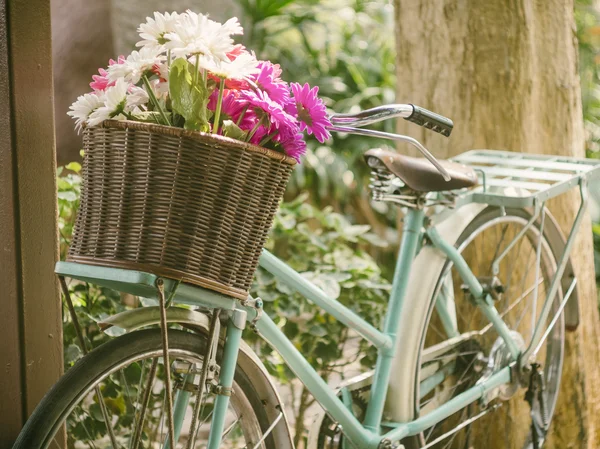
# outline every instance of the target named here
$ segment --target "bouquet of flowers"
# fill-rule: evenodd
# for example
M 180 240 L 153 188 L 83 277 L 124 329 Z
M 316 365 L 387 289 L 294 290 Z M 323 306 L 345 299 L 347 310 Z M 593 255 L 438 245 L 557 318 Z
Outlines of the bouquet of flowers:
M 108 119 L 146 122 L 217 134 L 283 152 L 299 161 L 306 148 L 304 132 L 314 135 L 320 143 L 329 138 L 328 128 L 330 124 L 324 104 L 317 94 L 319 88 L 281 80 L 281 67 L 269 61 L 258 60 L 254 54 L 239 44 L 235 44 L 232 36 L 244 34 L 237 18 L 233 18 L 222 24 L 189 10 L 182 14 L 157 12 L 137 29 L 142 39 L 137 45 L 140 50 L 110 61 L 107 68 L 101 68 L 90 84 L 93 91 L 78 97 L 68 113 L 75 121 L 78 130 L 85 126 L 93 127 Z

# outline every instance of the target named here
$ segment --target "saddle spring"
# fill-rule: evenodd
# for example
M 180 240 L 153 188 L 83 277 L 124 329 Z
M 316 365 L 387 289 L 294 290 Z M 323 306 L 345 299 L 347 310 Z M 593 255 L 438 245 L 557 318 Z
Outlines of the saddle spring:
M 435 195 L 424 195 L 414 191 L 409 188 L 403 183 L 401 179 L 384 168 L 375 167 L 371 167 L 370 184 L 371 196 L 373 201 L 395 203 L 401 207 L 416 208 L 428 207 L 438 205 L 443 205 L 447 207 L 453 207 L 456 198 L 456 194 L 450 191 L 446 192 L 439 192 Z

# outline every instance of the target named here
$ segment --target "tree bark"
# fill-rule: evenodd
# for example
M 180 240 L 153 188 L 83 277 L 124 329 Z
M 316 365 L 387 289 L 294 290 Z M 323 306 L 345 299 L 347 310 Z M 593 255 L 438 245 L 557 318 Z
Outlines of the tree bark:
M 456 124 L 452 137 L 448 139 L 403 121 L 399 125 L 399 131 L 416 137 L 439 158 L 450 157 L 473 148 L 481 148 L 584 157 L 584 138 L 572 0 L 507 0 L 490 2 L 479 0 L 395 0 L 398 90 L 398 101 L 414 103 L 452 118 Z M 594 272 L 590 221 L 585 219 L 572 253 L 578 282 L 581 322 L 576 332 L 567 334 L 561 391 L 547 447 L 600 448 L 600 328 Z M 567 233 L 579 203 L 577 192 L 572 192 L 553 201 L 549 207 Z

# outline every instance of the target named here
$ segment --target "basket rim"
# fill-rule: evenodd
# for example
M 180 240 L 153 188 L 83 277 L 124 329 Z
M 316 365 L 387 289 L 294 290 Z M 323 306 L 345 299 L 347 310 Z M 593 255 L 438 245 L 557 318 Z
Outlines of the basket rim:
M 216 142 L 239 148 L 246 151 L 262 154 L 272 159 L 278 160 L 292 166 L 296 165 L 297 161 L 292 157 L 282 153 L 269 149 L 221 135 L 213 134 L 176 127 L 156 124 L 129 120 L 106 120 L 99 125 L 92 127 L 86 129 L 102 128 L 113 129 L 130 129 L 146 131 L 153 133 L 182 138 L 183 137 L 202 142 Z

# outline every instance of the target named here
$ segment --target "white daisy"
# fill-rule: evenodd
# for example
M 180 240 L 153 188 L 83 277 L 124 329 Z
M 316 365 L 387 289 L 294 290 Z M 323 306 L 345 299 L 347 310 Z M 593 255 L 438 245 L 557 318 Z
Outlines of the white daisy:
M 212 58 L 202 58 L 199 63 L 200 67 L 209 71 L 220 78 L 233 79 L 242 79 L 254 74 L 259 73 L 258 62 L 255 55 L 245 52 L 237 56 L 236 60 L 230 61 L 229 59 L 223 60 Z
M 166 33 L 174 32 L 174 25 L 178 22 L 180 16 L 177 12 L 169 13 L 166 12 L 163 14 L 154 11 L 154 18 L 146 17 L 147 21 L 139 26 L 137 31 L 143 40 L 139 41 L 135 46 L 142 47 L 147 47 L 158 51 L 162 50 L 164 44 L 169 40 L 164 37 Z
M 227 59 L 227 53 L 233 49 L 234 43 L 231 36 L 235 34 L 243 34 L 243 30 L 239 23 L 237 18 L 233 18 L 222 24 L 209 19 L 206 15 L 197 14 L 189 10 L 186 13 L 181 15 L 179 20 L 174 26 L 173 32 L 167 33 L 163 36 L 170 41 L 166 43 L 166 47 L 172 50 L 175 57 L 188 57 L 191 55 L 203 55 L 223 60 Z
M 155 80 L 150 80 L 150 84 L 153 91 L 157 99 L 166 100 L 169 94 L 169 82 L 161 79 L 153 79 Z
M 71 117 L 76 120 L 76 131 L 79 133 L 92 113 L 104 103 L 104 92 L 95 92 L 93 93 L 85 94 L 78 97 L 76 101 L 70 106 L 70 111 L 66 113 Z
M 128 93 L 126 97 L 125 111 L 129 111 L 134 109 L 137 107 L 146 105 L 149 101 L 149 96 L 146 90 L 142 88 L 135 86 L 131 86 Z
M 115 85 L 107 88 L 105 92 L 104 105 L 96 109 L 89 117 L 88 126 L 95 126 L 110 118 L 121 119 L 126 118 L 122 113 L 125 109 L 128 89 L 130 85 L 122 78 L 117 80 Z
M 107 69 L 109 81 L 116 81 L 119 79 L 124 79 L 134 84 L 137 84 L 145 72 L 152 69 L 155 64 L 159 64 L 165 60 L 165 56 L 157 52 L 154 48 L 148 47 L 142 47 L 138 53 L 138 51 L 134 51 L 127 57 L 125 61 L 111 65 Z

